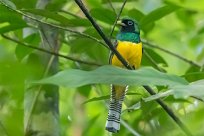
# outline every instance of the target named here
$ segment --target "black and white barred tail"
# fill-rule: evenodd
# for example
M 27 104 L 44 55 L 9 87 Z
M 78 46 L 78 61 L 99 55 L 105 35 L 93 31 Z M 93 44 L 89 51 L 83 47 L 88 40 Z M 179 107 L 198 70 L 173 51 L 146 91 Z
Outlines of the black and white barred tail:
M 106 130 L 113 133 L 117 133 L 120 129 L 120 119 L 122 107 L 122 104 L 126 94 L 128 87 L 129 86 L 123 87 L 122 86 L 120 87 L 124 89 L 119 91 L 118 91 L 114 85 L 111 85 L 111 94 L 109 108 L 108 117 L 106 123 Z M 120 94 L 117 94 L 118 93 Z

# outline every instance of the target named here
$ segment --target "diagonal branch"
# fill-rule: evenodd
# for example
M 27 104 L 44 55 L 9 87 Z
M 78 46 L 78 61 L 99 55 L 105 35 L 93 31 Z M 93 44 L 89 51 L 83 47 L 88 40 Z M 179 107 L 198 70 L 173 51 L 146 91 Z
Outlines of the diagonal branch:
M 114 8 L 111 0 L 107 0 L 110 6 L 116 15 L 116 11 L 115 8 Z
M 124 8 L 127 1 L 128 0 L 124 0 L 124 1 L 118 14 L 117 15 L 116 19 L 113 25 L 112 29 L 110 33 L 110 38 L 111 38 L 113 33 L 118 20 L 119 20 L 119 19 Z
M 147 51 L 146 52 L 144 48 L 144 52 L 143 52 L 145 56 L 146 54 L 146 56 L 149 60 L 156 68 L 158 70 L 162 72 L 166 72 L 161 68 L 159 67 L 153 58 L 149 55 Z
M 29 44 L 25 43 L 23 43 L 19 41 L 7 36 L 2 34 L 1 36 L 8 40 L 9 40 L 25 47 L 31 48 L 33 49 L 47 53 L 60 57 L 73 61 L 89 65 L 100 66 L 102 65 L 97 63 L 92 62 L 84 61 L 73 57 L 67 56 L 54 52 L 47 50 L 43 48 L 39 48 Z
M 80 8 L 92 24 L 96 30 L 100 35 L 109 47 L 111 50 L 117 57 L 126 68 L 132 70 L 132 69 L 128 64 L 126 61 L 115 48 L 109 40 L 102 31 L 98 25 L 90 15 L 88 11 L 85 7 L 81 0 L 75 0 L 75 1 Z M 191 133 L 187 128 L 181 121 L 173 112 L 161 99 L 158 99 L 156 100 L 160 105 L 168 114 L 179 126 L 185 133 L 186 135 L 191 136 L 193 135 Z M 150 94 L 152 95 L 157 94 L 148 86 L 143 86 L 149 93 Z
M 146 41 L 147 40 L 142 40 L 142 44 L 143 43 L 148 46 L 153 48 L 158 49 L 166 53 L 178 58 L 179 59 L 184 61 L 185 62 L 189 63 L 191 65 L 195 66 L 199 68 L 201 68 L 201 66 L 195 62 L 194 62 L 191 60 L 189 60 L 175 53 L 160 47 L 158 45 L 154 44 L 151 43 Z

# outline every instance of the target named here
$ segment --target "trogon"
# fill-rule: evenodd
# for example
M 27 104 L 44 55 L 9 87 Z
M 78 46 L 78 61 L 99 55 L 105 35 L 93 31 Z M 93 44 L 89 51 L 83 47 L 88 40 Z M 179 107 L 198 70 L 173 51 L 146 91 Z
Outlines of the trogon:
M 142 57 L 142 45 L 140 37 L 140 30 L 138 24 L 133 19 L 125 18 L 117 22 L 121 27 L 120 32 L 117 34 L 115 47 L 117 50 L 133 69 L 138 69 L 140 66 L 141 61 Z M 108 117 L 106 123 L 106 130 L 113 133 L 117 133 L 120 129 L 120 117 L 122 108 L 122 104 L 125 96 L 128 89 L 128 86 L 111 85 L 111 95 L 109 108 Z M 115 66 L 125 68 L 124 66 L 116 56 L 112 52 L 109 59 L 110 64 Z

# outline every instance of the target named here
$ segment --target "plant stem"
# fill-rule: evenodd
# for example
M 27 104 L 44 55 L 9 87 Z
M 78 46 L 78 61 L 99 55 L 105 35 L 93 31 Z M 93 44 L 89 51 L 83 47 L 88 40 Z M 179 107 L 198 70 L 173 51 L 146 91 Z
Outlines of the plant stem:
M 73 57 L 67 56 L 54 52 L 47 50 L 46 49 L 37 47 L 26 43 L 23 43 L 19 41 L 14 39 L 2 34 L 1 36 L 8 40 L 12 41 L 16 43 L 25 47 L 31 48 L 36 50 L 51 54 L 56 56 L 64 58 L 69 60 L 74 61 L 85 64 L 90 65 L 96 66 L 100 66 L 102 65 L 94 62 L 92 62 L 84 61 Z
M 127 1 L 128 0 L 124 0 L 120 10 L 119 13 L 118 13 L 114 23 L 112 29 L 110 33 L 110 38 L 111 38 L 113 33 L 118 20 L 119 20 L 119 19 L 124 8 Z
M 154 44 L 151 43 L 146 41 L 147 40 L 142 40 L 142 43 L 153 48 L 158 49 L 173 56 L 178 58 L 184 61 L 185 62 L 189 63 L 191 65 L 195 66 L 199 68 L 201 68 L 201 66 L 200 65 L 196 63 L 191 60 L 189 60 L 175 53 L 160 47 L 158 45 Z

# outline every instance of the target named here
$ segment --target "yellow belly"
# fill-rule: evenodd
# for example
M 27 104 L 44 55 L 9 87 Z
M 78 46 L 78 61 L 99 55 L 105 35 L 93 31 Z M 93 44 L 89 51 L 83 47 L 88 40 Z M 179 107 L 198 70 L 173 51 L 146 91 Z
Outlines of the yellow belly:
M 117 49 L 118 51 L 129 64 L 131 66 L 135 68 L 136 69 L 138 69 L 140 66 L 141 61 L 142 57 L 142 45 L 141 41 L 140 43 L 135 43 L 124 41 L 118 41 Z M 114 54 L 111 61 L 111 63 L 112 65 L 120 67 L 124 67 L 122 63 L 118 59 Z

